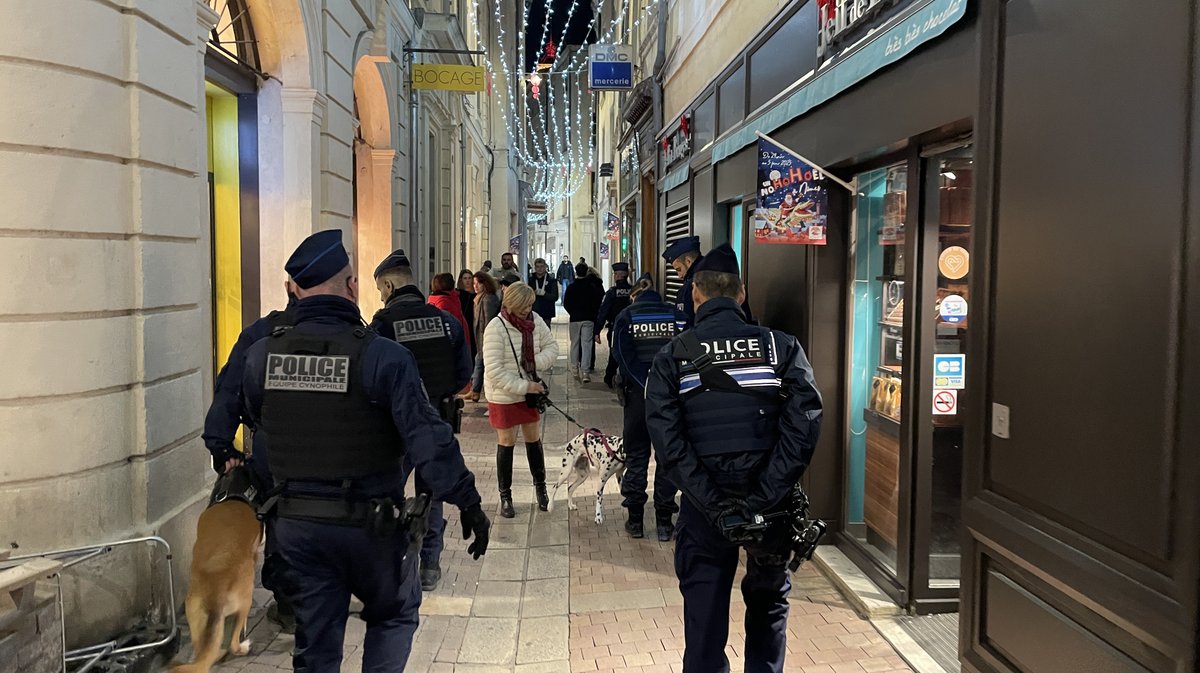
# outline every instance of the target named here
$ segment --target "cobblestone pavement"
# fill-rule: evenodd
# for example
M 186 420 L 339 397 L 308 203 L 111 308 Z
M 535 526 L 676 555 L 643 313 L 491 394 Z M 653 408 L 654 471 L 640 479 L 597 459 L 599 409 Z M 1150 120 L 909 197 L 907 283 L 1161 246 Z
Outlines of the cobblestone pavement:
M 648 538 L 634 541 L 623 533 L 624 514 L 614 479 L 606 487 L 605 524 L 598 526 L 592 521 L 595 476 L 575 494 L 580 509 L 568 516 L 563 489 L 552 513 L 537 513 L 521 443 L 513 466 L 517 519 L 499 520 L 494 458 L 495 436 L 484 415 L 485 404 L 468 405 L 460 442 L 468 465 L 475 472 L 486 510 L 494 521 L 490 550 L 480 562 L 467 556 L 455 508 L 449 507 L 442 585 L 424 598 L 421 623 L 407 670 L 416 673 L 586 673 L 590 672 L 669 673 L 681 671 L 683 640 L 682 603 L 673 569 L 673 546 L 653 540 L 653 514 L 647 511 Z M 854 673 L 910 671 L 868 621 L 859 619 L 828 581 L 809 564 L 793 577 L 786 670 L 807 673 Z M 553 400 L 583 424 L 619 434 L 621 425 L 620 410 L 598 376 L 587 386 L 571 380 L 567 367 L 566 325 L 555 326 L 563 356 L 550 379 Z M 259 590 L 251 623 L 252 652 L 246 657 L 229 657 L 215 669 L 220 673 L 270 673 L 291 668 L 292 637 L 281 633 L 263 616 L 268 594 Z M 579 430 L 551 409 L 546 419 L 545 441 L 549 482 L 553 483 L 561 464 L 561 446 Z M 728 653 L 733 671 L 742 671 L 743 606 L 735 588 Z M 366 624 L 353 618 L 349 622 L 343 671 L 361 671 L 361 644 Z M 597 364 L 602 370 L 607 353 L 601 352 Z

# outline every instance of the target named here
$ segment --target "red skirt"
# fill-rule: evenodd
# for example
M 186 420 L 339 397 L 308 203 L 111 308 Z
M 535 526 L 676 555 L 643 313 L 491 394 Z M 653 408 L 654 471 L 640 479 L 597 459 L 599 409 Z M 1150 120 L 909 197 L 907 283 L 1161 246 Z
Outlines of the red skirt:
M 536 423 L 541 419 L 537 409 L 531 408 L 524 401 L 516 403 L 504 404 L 488 403 L 489 420 L 492 427 L 498 429 L 507 429 L 530 423 Z

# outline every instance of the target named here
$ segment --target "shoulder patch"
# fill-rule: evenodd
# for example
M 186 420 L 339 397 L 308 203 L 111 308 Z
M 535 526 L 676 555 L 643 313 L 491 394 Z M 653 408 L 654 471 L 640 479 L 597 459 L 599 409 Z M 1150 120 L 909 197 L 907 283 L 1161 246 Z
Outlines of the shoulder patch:
M 329 356 L 269 353 L 267 359 L 266 377 L 264 385 L 265 390 L 272 390 L 306 392 L 326 392 L 345 393 L 349 391 L 348 378 L 350 356 Z

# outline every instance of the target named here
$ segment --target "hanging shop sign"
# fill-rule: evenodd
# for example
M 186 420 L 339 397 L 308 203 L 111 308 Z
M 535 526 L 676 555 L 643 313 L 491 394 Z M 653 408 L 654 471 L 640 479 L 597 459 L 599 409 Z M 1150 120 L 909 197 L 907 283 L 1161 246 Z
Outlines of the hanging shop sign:
M 940 254 L 938 262 L 938 268 L 942 275 L 951 280 L 956 280 L 964 278 L 969 272 L 969 252 L 964 248 L 960 246 L 952 246 L 947 248 Z
M 911 0 L 817 0 L 818 24 L 818 59 L 822 60 L 830 56 L 837 47 L 850 43 L 885 22 L 897 13 L 899 9 L 911 3 Z
M 520 254 L 522 250 L 522 234 L 511 238 L 508 252 L 515 256 Z
M 934 387 L 948 389 L 965 389 L 965 354 L 934 354 Z
M 419 90 L 439 90 L 475 93 L 484 91 L 486 86 L 486 72 L 482 66 L 449 65 L 439 64 L 412 64 L 412 87 Z
M 606 215 L 606 238 L 609 240 L 619 240 L 621 236 L 620 228 L 621 224 L 620 218 L 610 212 Z
M 690 159 L 692 146 L 691 115 L 683 115 L 674 130 L 662 139 L 662 146 L 661 151 L 663 168 L 668 170 L 678 163 Z
M 598 44 L 589 46 L 589 87 L 594 90 L 631 90 L 634 84 L 633 68 L 634 58 L 633 46 L 623 45 L 604 45 Z
M 828 207 L 828 194 L 822 172 L 785 149 L 761 136 L 758 142 L 758 181 L 754 225 L 755 240 L 761 243 L 825 245 Z
M 599 247 L 600 259 L 605 260 L 609 259 L 610 253 L 610 245 L 605 242 L 600 242 Z
M 530 215 L 545 215 L 547 212 L 547 204 L 542 201 L 528 201 L 526 207 L 526 212 Z

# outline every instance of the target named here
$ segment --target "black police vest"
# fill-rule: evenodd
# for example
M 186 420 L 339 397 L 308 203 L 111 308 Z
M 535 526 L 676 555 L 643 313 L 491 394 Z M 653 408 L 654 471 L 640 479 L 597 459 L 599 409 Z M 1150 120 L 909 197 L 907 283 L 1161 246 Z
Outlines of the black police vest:
M 297 480 L 340 480 L 399 470 L 404 456 L 404 442 L 394 424 L 389 408 L 372 403 L 363 388 L 362 362 L 367 346 L 376 335 L 361 327 L 348 326 L 343 332 L 329 335 L 306 334 L 293 329 L 276 330 L 268 343 L 262 409 L 262 427 L 269 437 L 268 464 L 276 481 Z
M 450 329 L 440 309 L 428 304 L 412 302 L 402 302 L 381 310 L 376 317 L 393 330 L 395 340 L 413 353 L 426 391 L 431 400 L 435 401 L 457 392 L 455 376 L 455 350 L 450 338 Z
M 652 303 L 635 303 L 629 308 L 630 316 L 630 329 L 637 359 L 641 362 L 648 365 L 652 363 L 655 356 L 678 332 L 675 312 L 669 304 L 658 302 Z
M 718 468 L 718 463 L 737 455 L 739 463 L 750 466 L 767 457 L 779 438 L 779 420 L 783 399 L 770 400 L 768 395 L 756 395 L 705 389 L 694 366 L 687 362 L 681 369 L 680 389 L 688 438 L 694 450 L 715 474 L 730 471 L 727 463 Z M 712 366 L 723 370 L 745 389 L 764 393 L 781 393 L 782 383 L 777 372 L 779 358 L 771 330 L 747 325 L 729 336 L 716 337 L 697 335 L 712 361 Z M 721 484 L 738 491 L 745 484 Z M 675 348 L 673 357 L 679 358 L 679 349 Z

